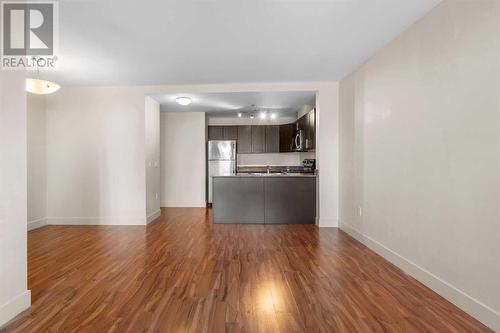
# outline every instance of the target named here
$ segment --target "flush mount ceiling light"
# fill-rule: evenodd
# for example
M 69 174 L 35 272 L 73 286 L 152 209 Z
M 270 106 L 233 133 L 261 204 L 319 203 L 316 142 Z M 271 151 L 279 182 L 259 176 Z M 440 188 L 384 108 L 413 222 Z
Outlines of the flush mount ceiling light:
M 52 94 L 60 89 L 60 85 L 54 82 L 49 81 L 40 79 L 40 75 L 39 71 L 38 62 L 40 60 L 33 56 L 33 60 L 36 64 L 37 78 L 26 78 L 26 91 L 35 94 L 45 95 L 46 94 Z
M 183 106 L 187 106 L 187 105 L 191 104 L 192 101 L 190 97 L 180 96 L 182 97 L 177 97 L 176 100 L 177 103 Z
M 240 111 L 240 114 L 239 112 L 237 116 L 240 118 L 242 117 L 242 113 Z
M 33 78 L 27 78 L 26 81 L 26 90 L 31 93 L 36 94 L 44 95 L 45 94 L 50 94 L 55 92 L 60 89 L 60 85 L 56 83 L 50 81 Z
M 267 117 L 267 113 L 263 112 L 260 113 L 260 118 L 262 119 L 266 119 Z
M 277 114 L 276 113 L 272 113 L 274 114 L 271 114 L 271 119 L 276 119 L 277 118 Z
M 187 105 L 191 104 L 192 101 L 190 97 L 182 96 L 178 97 L 177 96 L 176 101 L 177 103 L 183 106 L 187 106 Z
M 250 119 L 254 119 L 254 115 L 252 115 L 251 114 Z

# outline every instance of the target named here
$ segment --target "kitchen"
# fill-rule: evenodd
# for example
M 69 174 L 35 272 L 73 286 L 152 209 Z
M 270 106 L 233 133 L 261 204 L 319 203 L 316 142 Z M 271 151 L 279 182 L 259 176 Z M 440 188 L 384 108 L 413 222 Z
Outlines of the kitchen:
M 268 104 L 252 104 L 246 107 L 228 112 L 207 112 L 207 204 L 212 207 L 213 223 L 312 224 L 316 222 L 316 186 L 317 182 L 315 157 L 316 122 L 315 97 L 314 93 L 308 93 L 306 99 L 297 104 L 278 109 Z

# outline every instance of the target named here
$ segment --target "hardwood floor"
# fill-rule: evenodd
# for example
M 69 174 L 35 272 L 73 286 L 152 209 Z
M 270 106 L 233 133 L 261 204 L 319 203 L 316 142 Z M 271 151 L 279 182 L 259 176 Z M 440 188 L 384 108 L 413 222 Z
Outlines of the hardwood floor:
M 162 217 L 147 227 L 77 226 L 50 226 L 29 232 L 29 287 L 32 292 L 33 306 L 2 328 L 2 332 L 298 332 L 490 332 L 487 328 L 338 229 L 319 229 L 312 225 L 211 225 L 209 218 L 210 210 L 192 208 L 163 210 Z

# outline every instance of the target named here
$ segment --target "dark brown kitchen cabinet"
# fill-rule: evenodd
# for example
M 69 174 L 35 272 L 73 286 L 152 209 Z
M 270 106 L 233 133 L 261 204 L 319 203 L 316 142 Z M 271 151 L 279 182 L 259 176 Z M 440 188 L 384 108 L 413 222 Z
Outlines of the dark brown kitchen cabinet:
M 290 123 L 292 124 L 287 124 L 279 125 L 279 152 L 291 152 L 292 150 L 292 143 L 294 138 L 294 134 L 296 127 L 295 123 Z
M 306 149 L 311 150 L 315 149 L 315 135 L 316 131 L 315 122 L 315 109 L 312 110 L 307 113 L 306 132 Z
M 208 126 L 208 139 L 211 140 L 223 140 L 224 138 L 224 127 L 222 126 Z
M 276 125 L 258 125 L 236 126 L 208 126 L 208 140 L 237 140 L 237 150 L 239 154 L 256 153 L 266 153 L 289 152 L 293 151 L 293 142 L 295 133 L 297 129 L 302 129 L 307 143 L 307 150 L 311 150 L 315 149 L 315 114 L 313 109 L 309 113 L 303 116 L 294 123 L 290 124 Z
M 237 140 L 238 136 L 238 127 L 236 126 L 208 126 L 208 139 L 211 140 Z
M 223 129 L 223 134 L 224 140 L 237 140 L 238 138 L 238 127 L 236 126 L 224 126 Z
M 304 139 L 306 140 L 305 145 L 306 150 L 315 150 L 315 135 L 316 131 L 315 114 L 315 108 L 298 119 L 295 124 L 297 130 L 304 130 Z
M 279 139 L 280 141 L 279 129 L 279 125 L 266 125 L 265 128 L 265 151 L 268 153 L 276 153 L 280 151 L 280 146 Z
M 302 130 L 306 131 L 307 123 L 307 115 L 305 115 L 303 116 L 297 120 L 296 125 L 297 123 L 297 130 Z
M 238 153 L 251 153 L 252 151 L 252 129 L 251 131 L 252 126 L 237 126 L 237 134 L 238 138 L 237 145 L 237 149 Z
M 252 138 L 252 152 L 255 153 L 264 153 L 265 151 L 265 126 L 251 126 Z

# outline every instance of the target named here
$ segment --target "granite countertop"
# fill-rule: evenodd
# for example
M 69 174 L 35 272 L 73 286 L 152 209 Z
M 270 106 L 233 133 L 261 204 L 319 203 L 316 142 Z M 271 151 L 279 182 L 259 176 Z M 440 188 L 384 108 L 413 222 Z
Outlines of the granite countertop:
M 301 173 L 314 174 L 314 172 L 306 169 L 302 166 L 269 166 L 269 170 L 273 173 L 280 173 L 284 172 L 293 173 Z M 238 173 L 266 173 L 268 167 L 260 165 L 238 165 Z
M 264 178 L 275 177 L 279 178 L 288 177 L 300 177 L 309 178 L 316 177 L 316 175 L 312 173 L 258 173 L 237 173 L 235 174 L 227 175 L 213 176 L 211 177 L 216 178 L 246 177 L 253 178 L 257 178 L 259 177 Z

